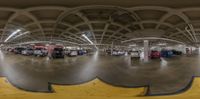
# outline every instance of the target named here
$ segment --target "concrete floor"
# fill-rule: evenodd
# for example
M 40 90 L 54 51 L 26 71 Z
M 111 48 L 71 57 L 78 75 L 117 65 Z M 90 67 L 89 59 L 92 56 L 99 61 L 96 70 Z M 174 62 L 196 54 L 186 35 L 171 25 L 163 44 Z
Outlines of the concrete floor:
M 148 63 L 143 63 L 138 60 L 130 60 L 130 56 L 110 56 L 97 53 L 85 56 L 73 57 L 65 57 L 65 59 L 60 59 L 50 60 L 44 56 L 44 58 L 38 57 L 17 55 L 9 53 L 6 54 L 0 51 L 0 76 L 6 76 L 11 83 L 17 87 L 26 90 L 33 91 L 37 91 L 48 92 L 48 83 L 60 84 L 64 84 L 71 85 L 84 83 L 92 80 L 98 78 L 102 80 L 107 83 L 118 86 L 129 87 L 150 86 L 150 94 L 154 95 L 157 94 L 170 94 L 178 91 L 184 88 L 188 85 L 192 78 L 192 76 L 200 76 L 200 56 L 189 56 L 191 57 L 183 56 L 178 56 L 168 59 L 156 59 L 152 60 Z

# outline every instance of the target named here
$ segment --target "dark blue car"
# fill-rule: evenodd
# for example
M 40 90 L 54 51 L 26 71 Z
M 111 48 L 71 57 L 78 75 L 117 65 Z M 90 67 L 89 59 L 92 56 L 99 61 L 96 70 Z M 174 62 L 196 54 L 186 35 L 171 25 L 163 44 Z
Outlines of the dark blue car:
M 86 51 L 84 50 L 78 50 L 78 55 L 82 55 L 86 54 Z
M 173 56 L 173 52 L 170 50 L 162 50 L 161 53 L 161 57 L 169 58 Z

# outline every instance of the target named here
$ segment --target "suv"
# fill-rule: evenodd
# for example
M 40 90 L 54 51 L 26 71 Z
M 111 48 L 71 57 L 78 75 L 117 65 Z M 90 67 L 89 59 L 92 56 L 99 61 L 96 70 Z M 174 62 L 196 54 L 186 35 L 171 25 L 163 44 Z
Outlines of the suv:
M 181 51 L 173 50 L 172 51 L 174 55 L 182 55 L 182 52 Z
M 14 49 L 14 53 L 17 54 L 22 54 L 22 51 L 26 49 L 25 48 L 19 47 L 18 47 Z
M 161 57 L 169 58 L 173 56 L 173 52 L 170 50 L 161 50 Z
M 33 49 L 29 48 L 26 49 L 22 51 L 22 55 L 32 55 L 33 53 Z
M 131 51 L 130 54 L 131 58 L 140 58 L 140 54 L 139 51 Z
M 33 56 L 42 56 L 43 57 L 47 55 L 48 51 L 44 48 L 37 48 L 35 49 L 33 54 L 35 55 Z
M 154 58 L 160 58 L 160 56 L 161 56 L 159 51 L 151 51 L 150 57 L 153 59 Z
M 54 58 L 64 58 L 64 52 L 63 48 L 54 48 L 51 55 L 53 59 Z
M 71 50 L 69 54 L 67 55 L 70 56 L 77 56 L 78 54 L 79 53 L 75 50 Z
M 87 53 L 87 51 L 85 50 L 78 50 L 78 55 L 83 55 Z

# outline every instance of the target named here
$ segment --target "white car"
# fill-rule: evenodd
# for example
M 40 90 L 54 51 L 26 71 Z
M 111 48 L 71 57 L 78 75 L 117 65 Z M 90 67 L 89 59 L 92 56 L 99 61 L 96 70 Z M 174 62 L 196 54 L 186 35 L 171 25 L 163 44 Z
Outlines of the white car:
M 134 58 L 140 58 L 140 53 L 137 51 L 133 51 L 131 52 L 130 53 L 131 57 Z
M 25 50 L 23 50 L 22 53 L 22 55 L 27 55 L 28 52 Z
M 22 55 L 32 55 L 33 53 L 33 49 L 28 48 L 22 51 Z
M 118 52 L 117 51 L 113 51 L 112 54 L 113 55 L 118 55 Z
M 78 52 L 76 51 L 70 51 L 69 56 L 77 56 L 78 54 Z
M 121 51 L 114 51 L 113 50 L 112 55 L 116 56 L 120 56 L 125 54 L 125 52 Z
M 125 52 L 123 51 L 118 51 L 118 54 L 121 55 L 125 55 Z
M 48 52 L 48 51 L 42 48 L 36 48 L 34 51 L 34 56 L 46 56 Z

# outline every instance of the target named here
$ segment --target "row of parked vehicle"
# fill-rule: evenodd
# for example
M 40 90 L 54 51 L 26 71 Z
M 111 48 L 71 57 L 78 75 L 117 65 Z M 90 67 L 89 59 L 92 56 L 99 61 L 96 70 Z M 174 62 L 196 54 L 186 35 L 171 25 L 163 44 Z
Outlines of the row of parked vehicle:
M 48 52 L 47 49 L 43 48 L 36 48 L 22 47 L 18 47 L 14 48 L 9 48 L 8 51 L 11 52 L 15 53 L 16 54 L 20 54 L 28 56 L 30 55 L 39 56 L 47 56 Z
M 86 50 L 66 50 L 65 53 L 67 55 L 73 57 L 73 56 L 84 55 L 88 53 Z
M 160 52 L 158 51 L 152 51 L 151 56 L 151 58 L 158 58 L 162 57 L 169 58 L 175 55 L 182 55 L 182 52 L 181 51 L 173 50 L 161 50 Z
M 111 50 L 113 51 L 109 50 L 105 50 L 106 53 L 110 55 L 117 56 L 125 55 L 127 52 L 126 51 L 116 50 Z
M 74 56 L 83 55 L 87 53 L 87 51 L 85 50 L 64 50 L 63 47 L 57 46 L 43 47 L 45 46 L 36 46 L 34 47 L 20 47 L 12 48 L 8 48 L 7 51 L 12 52 L 16 54 L 19 54 L 29 56 L 33 55 L 34 56 L 44 57 L 47 56 L 51 58 L 64 58 L 65 55 L 70 56 Z
M 149 55 L 150 58 L 153 59 L 162 57 L 169 58 L 175 55 L 182 55 L 182 52 L 181 51 L 171 50 L 162 50 L 160 51 L 152 50 Z M 145 55 L 142 55 L 145 53 L 141 51 L 131 51 L 128 53 L 132 56 L 131 57 L 135 58 L 139 58 Z

